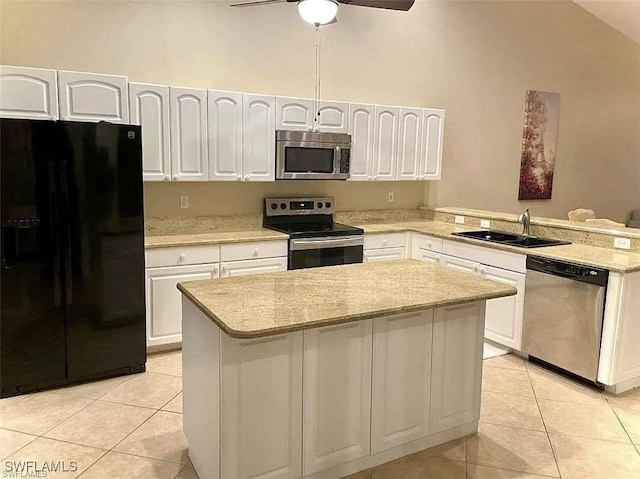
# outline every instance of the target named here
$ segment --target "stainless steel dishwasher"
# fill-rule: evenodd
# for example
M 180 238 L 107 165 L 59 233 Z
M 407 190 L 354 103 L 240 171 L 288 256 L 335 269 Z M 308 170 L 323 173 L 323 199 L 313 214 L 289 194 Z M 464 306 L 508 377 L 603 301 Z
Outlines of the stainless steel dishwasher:
M 523 334 L 523 351 L 533 359 L 537 359 L 586 379 L 597 384 L 597 378 L 605 300 L 609 271 L 584 265 L 528 255 L 525 292 Z

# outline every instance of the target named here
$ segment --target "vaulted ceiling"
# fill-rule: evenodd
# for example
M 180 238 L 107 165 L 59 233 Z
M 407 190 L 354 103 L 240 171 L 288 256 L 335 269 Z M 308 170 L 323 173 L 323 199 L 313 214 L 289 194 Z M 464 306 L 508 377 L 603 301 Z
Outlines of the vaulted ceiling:
M 577 4 L 588 11 L 592 14 L 640 44 L 640 0 L 572 0 Z

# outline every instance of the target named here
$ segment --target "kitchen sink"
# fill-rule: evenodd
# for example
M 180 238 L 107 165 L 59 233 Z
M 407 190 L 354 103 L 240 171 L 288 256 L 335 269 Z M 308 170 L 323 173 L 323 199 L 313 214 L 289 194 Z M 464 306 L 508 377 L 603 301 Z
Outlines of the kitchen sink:
M 535 237 L 496 231 L 485 231 L 476 231 L 452 233 L 453 235 L 506 245 L 516 246 L 524 248 L 533 248 L 571 244 L 570 242 Z

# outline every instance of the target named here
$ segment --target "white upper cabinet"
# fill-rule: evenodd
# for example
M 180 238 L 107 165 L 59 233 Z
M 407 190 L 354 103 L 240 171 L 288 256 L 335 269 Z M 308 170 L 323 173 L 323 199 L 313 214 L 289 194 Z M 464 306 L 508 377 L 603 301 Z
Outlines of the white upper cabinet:
M 248 94 L 243 94 L 243 112 L 242 116 L 243 126 L 242 151 L 243 181 L 275 181 L 275 141 L 276 119 L 276 101 L 275 96 Z
M 129 124 L 129 116 L 127 86 L 127 76 L 122 76 L 64 71 L 58 71 L 58 78 L 60 109 L 60 118 L 64 120 L 97 122 L 103 121 Z
M 11 118 L 46 119 L 53 120 L 58 119 L 58 106 L 57 75 L 55 70 L 7 66 L 0 66 L 0 116 Z
M 419 108 L 410 108 L 402 107 L 400 110 L 398 134 L 397 165 L 398 163 L 397 180 L 415 180 L 422 179 L 421 167 L 422 137 L 423 109 Z
M 376 105 L 375 110 L 374 133 L 374 145 L 373 180 L 396 180 L 397 164 L 396 159 L 398 139 L 399 107 L 392 107 Z
M 310 99 L 300 98 L 276 97 L 277 125 L 276 129 L 281 130 L 311 131 L 314 125 L 313 121 L 315 113 L 314 108 L 314 101 Z
M 205 89 L 185 88 L 170 87 L 171 113 L 171 125 L 172 177 L 173 181 L 208 181 L 207 134 L 207 93 Z
M 171 175 L 169 96 L 169 86 L 139 83 L 129 83 L 129 99 L 130 119 L 131 123 L 142 126 L 143 160 L 143 175 L 145 181 L 170 181 Z
M 242 93 L 212 90 L 208 90 L 208 119 L 209 141 L 208 149 L 209 155 L 209 179 L 219 181 L 242 181 Z
M 349 105 L 348 103 L 327 101 L 319 101 L 318 110 L 319 115 L 317 124 L 319 131 L 323 132 L 348 133 Z
M 441 179 L 444 126 L 445 115 L 445 111 L 441 109 L 424 109 L 424 122 L 423 129 L 421 173 L 422 179 L 432 180 Z
M 355 181 L 364 181 L 371 180 L 372 176 L 374 152 L 374 126 L 375 106 L 366 104 L 349 104 L 348 131 L 351 136 L 351 145 L 350 180 Z

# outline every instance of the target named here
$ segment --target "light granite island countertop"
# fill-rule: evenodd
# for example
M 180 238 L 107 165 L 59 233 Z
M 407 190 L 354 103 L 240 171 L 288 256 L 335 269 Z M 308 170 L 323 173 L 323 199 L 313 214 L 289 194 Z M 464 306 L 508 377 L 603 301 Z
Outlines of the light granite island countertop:
M 217 279 L 180 283 L 177 288 L 223 331 L 232 338 L 247 339 L 396 314 L 515 295 L 517 291 L 511 286 L 428 264 L 415 259 L 406 259 L 379 263 L 369 263 L 305 269 L 276 273 L 226 278 L 223 282 Z
M 182 291 L 184 424 L 189 456 L 201 479 L 264 477 L 275 479 L 337 479 L 476 432 L 480 413 L 485 301 L 517 294 L 511 286 L 414 260 L 396 261 L 315 268 L 268 274 L 182 283 L 177 286 Z

